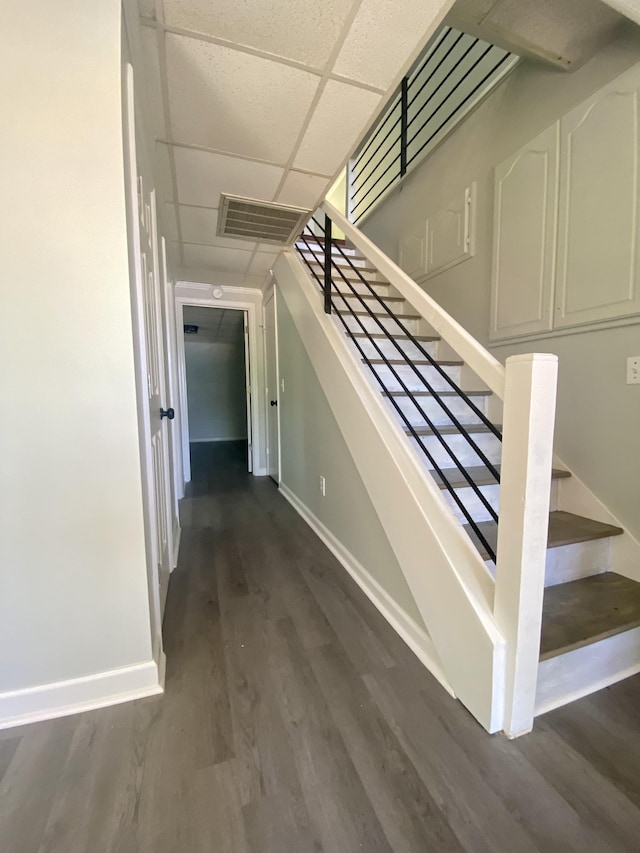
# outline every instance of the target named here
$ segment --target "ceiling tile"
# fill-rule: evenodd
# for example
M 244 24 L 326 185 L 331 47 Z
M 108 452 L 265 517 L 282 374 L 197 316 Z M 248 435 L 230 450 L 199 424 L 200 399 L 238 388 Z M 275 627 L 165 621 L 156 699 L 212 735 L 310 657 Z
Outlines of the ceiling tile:
M 183 243 L 185 266 L 201 269 L 212 269 L 224 272 L 246 273 L 252 255 L 251 251 L 245 251 L 237 249 L 214 247 Z
M 396 3 L 391 3 L 387 0 L 363 0 L 334 65 L 333 71 L 338 74 L 385 89 L 391 85 L 399 71 L 411 58 L 414 52 L 425 43 L 439 21 L 451 4 L 449 0 L 403 0 L 401 13 Z M 409 20 L 412 26 L 406 26 Z
M 293 171 L 287 173 L 284 184 L 277 197 L 277 201 L 284 204 L 308 208 L 312 208 L 320 198 L 324 196 L 330 181 L 324 177 Z
M 147 94 L 145 102 L 151 121 L 151 131 L 154 139 L 165 139 L 167 135 L 165 121 L 161 84 L 160 67 L 156 32 L 155 27 L 143 26 L 140 29 L 144 62 L 144 66 Z
M 381 101 L 381 95 L 334 80 L 329 80 L 315 110 L 294 161 L 294 167 L 326 175 L 333 175 L 352 149 L 359 135 L 371 121 Z
M 172 136 L 174 140 L 249 156 L 285 164 L 302 126 L 320 78 L 290 66 L 203 41 L 167 32 L 167 68 Z
M 323 67 L 327 60 L 353 3 L 343 0 L 323 0 L 319 3 L 310 3 L 305 0 L 271 0 L 266 6 L 263 0 L 215 0 L 164 0 L 165 21 L 169 25 L 225 39 L 235 43 L 256 48 L 275 55 L 296 60 L 313 67 Z
M 183 204 L 190 204 L 217 209 L 221 192 L 264 200 L 271 200 L 284 172 L 281 168 L 204 151 L 176 146 L 173 150 L 175 158 L 179 201 Z
M 169 149 L 167 145 L 158 142 L 155 147 L 157 171 L 159 182 L 159 188 L 160 194 L 165 201 L 173 201 L 173 185 L 171 171 Z
M 217 236 L 218 210 L 200 207 L 192 207 L 181 205 L 179 209 L 183 241 L 192 243 L 249 250 L 253 250 L 256 246 L 254 242 Z
M 155 19 L 155 0 L 138 0 L 138 6 L 140 15 L 149 18 Z
M 164 216 L 165 236 L 168 241 L 178 241 L 178 233 L 176 211 L 174 204 L 169 203 L 165 203 L 164 208 Z
M 278 252 L 274 253 L 258 252 L 254 257 L 249 267 L 248 273 L 252 274 L 261 275 L 266 275 L 273 266 L 278 255 Z

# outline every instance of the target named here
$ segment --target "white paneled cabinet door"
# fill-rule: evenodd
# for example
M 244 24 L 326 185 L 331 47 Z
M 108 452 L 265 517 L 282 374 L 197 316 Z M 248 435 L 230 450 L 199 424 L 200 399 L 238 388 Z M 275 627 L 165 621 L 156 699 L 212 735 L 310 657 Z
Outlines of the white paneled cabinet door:
M 279 422 L 278 409 L 279 397 L 277 353 L 275 290 L 271 294 L 264 305 L 264 323 L 265 345 L 266 375 L 267 433 L 268 475 L 277 482 L 279 482 Z
M 561 150 L 562 176 L 560 198 L 557 283 L 554 326 L 558 328 L 625 317 L 640 312 L 638 245 L 640 224 L 638 215 L 639 185 L 639 108 L 640 69 L 637 65 L 561 119 Z
M 556 234 L 558 182 L 558 124 L 545 131 L 497 167 L 495 173 L 494 240 L 493 253 L 491 323 L 490 339 L 495 340 L 546 331 L 552 327 L 552 313 Z

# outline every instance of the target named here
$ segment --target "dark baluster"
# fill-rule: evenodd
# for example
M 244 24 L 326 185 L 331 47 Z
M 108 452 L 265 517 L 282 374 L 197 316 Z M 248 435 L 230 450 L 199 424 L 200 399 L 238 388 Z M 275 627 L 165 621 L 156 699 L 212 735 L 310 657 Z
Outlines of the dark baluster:
M 326 215 L 325 222 L 324 267 L 324 310 L 326 314 L 331 314 L 331 298 L 332 276 L 332 270 L 331 266 L 332 262 L 332 223 L 330 218 Z
M 402 80 L 401 87 L 401 124 L 400 147 L 400 176 L 405 176 L 407 168 L 407 142 L 408 120 L 408 77 L 405 76 Z

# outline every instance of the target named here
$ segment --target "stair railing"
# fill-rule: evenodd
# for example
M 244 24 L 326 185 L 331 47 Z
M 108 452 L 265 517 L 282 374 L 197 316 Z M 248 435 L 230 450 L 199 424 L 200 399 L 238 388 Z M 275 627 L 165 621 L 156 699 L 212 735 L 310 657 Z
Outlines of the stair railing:
M 330 237 L 331 220 L 372 265 L 503 402 L 503 434 L 491 424 L 492 432 L 502 437 L 502 460 L 499 473 L 491 463 L 484 462 L 500 484 L 500 514 L 491 507 L 490 516 L 499 523 L 496 550 L 455 494 L 456 490 L 390 393 L 388 399 L 442 481 L 486 551 L 496 563 L 494 599 L 494 615 L 506 641 L 504 713 L 504 731 L 513 737 L 532 728 L 537 678 L 547 544 L 557 377 L 557 356 L 542 352 L 509 357 L 504 367 L 386 255 L 327 201 L 320 206 L 327 217 L 326 231 L 316 219 L 315 225 Z M 354 296 L 389 341 L 395 339 L 333 258 L 331 247 L 335 247 L 385 312 L 431 365 L 461 394 L 466 396 L 387 305 L 337 243 L 310 235 L 302 236 L 306 249 L 323 272 L 322 280 L 307 257 L 302 259 L 323 289 L 326 312 L 334 311 L 384 392 L 386 388 L 342 315 L 345 307 L 336 305 L 335 295 L 344 305 L 405 393 L 413 395 L 350 304 Z M 476 495 L 479 491 L 456 456 L 449 449 L 449 456 Z M 416 409 L 442 444 L 446 444 L 414 395 Z M 335 283 L 334 268 L 351 292 L 348 299 Z M 415 372 L 435 399 L 444 403 L 415 366 Z M 313 249 L 308 237 L 325 243 L 322 256 Z M 459 421 L 451 419 L 472 446 L 476 444 Z M 486 425 L 488 419 L 467 399 Z M 404 360 L 410 362 L 405 351 L 394 341 Z M 481 501 L 486 508 L 486 500 L 480 492 Z

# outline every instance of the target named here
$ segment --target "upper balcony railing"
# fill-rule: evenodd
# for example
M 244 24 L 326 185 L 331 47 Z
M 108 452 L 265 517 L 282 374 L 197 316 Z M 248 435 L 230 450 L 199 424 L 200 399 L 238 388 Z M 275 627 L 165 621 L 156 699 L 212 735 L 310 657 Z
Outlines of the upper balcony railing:
M 349 179 L 349 218 L 356 224 L 403 178 L 406 173 L 438 145 L 443 139 L 497 84 L 514 67 L 519 57 L 493 45 L 445 25 L 430 43 L 413 71 L 405 77 L 389 106 L 351 161 Z

